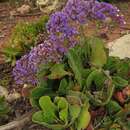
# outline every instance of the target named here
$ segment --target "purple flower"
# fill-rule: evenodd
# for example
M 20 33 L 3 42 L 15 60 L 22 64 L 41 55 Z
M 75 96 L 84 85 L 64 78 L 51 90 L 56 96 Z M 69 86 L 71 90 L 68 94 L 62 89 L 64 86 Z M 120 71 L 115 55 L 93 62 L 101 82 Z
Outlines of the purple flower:
M 108 17 L 111 17 L 117 21 L 121 24 L 125 24 L 125 21 L 122 15 L 120 15 L 120 12 L 118 8 L 113 6 L 113 5 L 110 4 L 105 2 L 97 2 L 97 0 L 93 6 L 92 11 L 92 12 L 91 16 L 96 19 L 104 20 Z
M 44 43 L 40 44 L 32 49 L 30 53 L 29 54 L 29 62 L 34 65 L 34 67 L 38 69 L 40 64 L 45 64 L 49 62 L 58 62 L 60 61 L 62 56 L 59 54 L 53 45 L 49 40 L 45 40 L 47 41 L 44 41 Z
M 69 20 L 70 20 L 68 16 L 63 12 L 57 12 L 51 15 L 50 20 L 49 19 L 47 26 L 47 30 L 49 34 L 49 40 L 54 44 L 52 45 L 56 48 L 55 49 L 62 53 L 66 53 L 68 50 L 70 48 L 76 44 L 76 40 L 75 42 L 74 38 L 78 33 L 78 31 L 73 27 L 68 24 L 70 23 Z
M 64 14 L 65 12 L 67 16 L 68 15 L 69 18 L 75 21 L 77 21 L 82 24 L 86 23 L 87 21 L 86 6 L 86 1 L 84 0 L 68 0 L 68 1 L 64 9 L 63 10 Z
M 58 55 L 58 53 L 53 46 L 49 41 L 45 41 L 43 44 L 39 44 L 38 46 L 33 48 L 30 53 L 24 56 L 19 60 L 18 60 L 14 69 L 13 68 L 13 72 L 14 78 L 17 84 L 26 84 L 24 83 L 29 84 L 36 85 L 37 83 L 38 78 L 37 77 L 37 73 L 39 69 L 39 67 L 41 64 L 45 64 L 49 62 L 60 62 L 62 57 L 59 53 Z
M 35 85 L 37 82 L 36 73 L 37 71 L 33 64 L 30 64 L 29 59 L 29 55 L 24 55 L 21 59 L 16 62 L 16 65 L 14 69 L 13 70 L 13 75 L 15 80 L 17 84 L 23 84 L 28 83 L 26 84 L 31 84 Z
M 67 16 L 68 15 L 69 18 L 75 21 L 77 21 L 81 24 L 85 24 L 89 19 L 95 19 L 104 20 L 108 17 L 111 17 L 117 21 L 122 24 L 126 24 L 125 23 L 124 19 L 122 15 L 120 15 L 119 10 L 117 7 L 115 7 L 112 5 L 108 3 L 104 2 L 99 2 L 96 0 L 68 0 L 68 1 L 64 9 L 63 10 L 64 14 L 65 12 Z

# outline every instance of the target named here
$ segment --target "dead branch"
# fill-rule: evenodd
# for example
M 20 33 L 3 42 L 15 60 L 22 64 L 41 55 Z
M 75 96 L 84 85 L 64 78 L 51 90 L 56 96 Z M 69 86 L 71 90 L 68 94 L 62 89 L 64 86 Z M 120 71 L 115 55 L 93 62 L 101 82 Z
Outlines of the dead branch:
M 41 12 L 29 14 L 20 15 L 22 14 L 16 14 L 12 16 L 23 17 L 36 16 L 42 15 L 42 13 Z
M 31 111 L 28 113 L 27 113 L 20 118 L 16 119 L 16 120 L 9 123 L 5 125 L 1 126 L 0 125 L 0 130 L 10 130 L 16 128 L 21 128 L 21 130 L 23 126 L 24 126 L 31 121 L 31 117 L 33 112 L 35 111 L 33 110 Z
M 130 27 L 120 27 L 123 29 L 130 30 Z
M 13 17 L 25 17 L 38 16 L 42 15 L 42 13 L 40 12 L 36 13 L 28 14 L 20 15 L 22 14 L 14 14 Z M 2 15 L 1 17 L 0 15 L 0 19 L 7 18 L 11 17 L 9 16 L 11 15 Z

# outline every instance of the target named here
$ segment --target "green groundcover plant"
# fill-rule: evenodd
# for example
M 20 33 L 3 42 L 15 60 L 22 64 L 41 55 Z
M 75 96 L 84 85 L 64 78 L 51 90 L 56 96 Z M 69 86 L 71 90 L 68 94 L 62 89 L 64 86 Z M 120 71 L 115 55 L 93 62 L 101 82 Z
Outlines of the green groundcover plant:
M 48 16 L 43 16 L 36 22 L 31 23 L 25 22 L 21 22 L 16 25 L 12 32 L 13 32 L 10 39 L 9 38 L 9 42 L 6 45 L 6 46 L 2 52 L 3 52 L 6 58 L 7 63 L 8 62 L 12 62 L 14 64 L 17 58 L 21 57 L 24 54 L 28 52 L 31 48 L 32 47 L 36 44 L 38 34 L 42 32 L 45 32 L 46 31 L 45 27 L 46 23 L 48 20 Z
M 0 96 L 0 118 L 6 116 L 6 114 L 8 114 L 10 110 L 8 103 L 5 101 L 5 98 Z

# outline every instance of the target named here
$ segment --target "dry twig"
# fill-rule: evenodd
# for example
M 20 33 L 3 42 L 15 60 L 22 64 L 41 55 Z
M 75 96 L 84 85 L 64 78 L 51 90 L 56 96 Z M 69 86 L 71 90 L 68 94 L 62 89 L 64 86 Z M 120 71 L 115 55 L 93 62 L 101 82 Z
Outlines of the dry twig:
M 21 128 L 21 130 L 23 126 L 24 126 L 31 121 L 31 115 L 32 117 L 33 110 L 28 113 L 24 115 L 20 118 L 16 119 L 16 120 L 9 123 L 5 125 L 1 126 L 0 125 L 0 130 L 9 130 L 17 128 Z

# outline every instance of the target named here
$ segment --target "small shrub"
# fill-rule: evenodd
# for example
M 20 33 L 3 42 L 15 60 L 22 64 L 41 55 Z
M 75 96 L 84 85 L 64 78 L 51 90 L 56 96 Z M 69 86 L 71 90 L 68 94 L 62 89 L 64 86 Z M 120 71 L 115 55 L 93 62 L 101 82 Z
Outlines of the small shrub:
M 0 118 L 6 115 L 9 111 L 10 110 L 8 105 L 6 101 L 5 102 L 5 98 L 0 96 Z
M 5 55 L 8 62 L 12 62 L 14 64 L 16 59 L 20 57 L 21 55 L 25 54 L 28 50 L 35 45 L 35 41 L 37 40 L 37 36 L 40 32 L 44 32 L 45 31 L 45 27 L 47 20 L 48 22 L 48 18 L 47 16 L 43 16 L 38 22 L 32 23 L 24 23 L 22 22 L 17 24 L 13 30 L 12 33 L 12 35 L 9 41 L 3 51 L 3 52 Z

